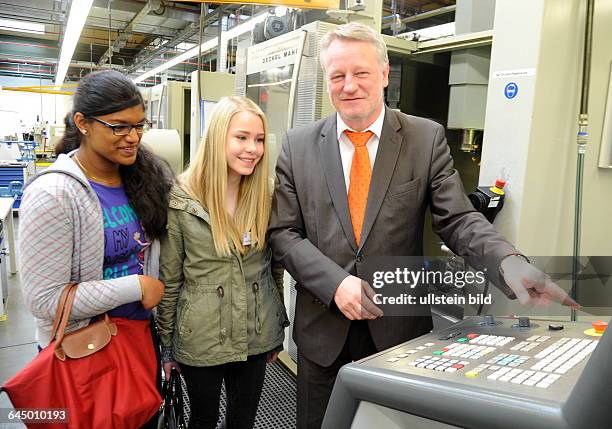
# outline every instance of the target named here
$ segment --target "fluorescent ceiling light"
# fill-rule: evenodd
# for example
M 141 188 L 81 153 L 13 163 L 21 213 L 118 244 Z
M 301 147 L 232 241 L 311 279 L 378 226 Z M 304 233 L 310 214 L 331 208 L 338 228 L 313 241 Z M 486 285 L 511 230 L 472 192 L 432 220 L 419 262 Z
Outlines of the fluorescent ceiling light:
M 157 67 L 146 72 L 134 79 L 133 80 L 134 83 L 138 83 L 145 80 L 150 77 L 167 69 L 172 67 L 197 55 L 198 55 L 198 48 L 196 47 L 179 55 L 174 57 L 170 60 Z M 202 53 L 212 49 L 217 46 L 217 40 L 218 39 L 214 38 L 202 44 Z
M 173 58 L 133 79 L 133 83 L 138 83 L 143 81 L 152 76 L 170 68 L 182 62 L 192 58 L 198 55 L 199 51 L 197 46 Z M 255 26 L 257 24 L 264 21 L 269 16 L 268 13 L 263 13 L 252 18 L 234 27 L 227 31 L 222 32 L 221 37 L 221 43 L 227 43 L 227 41 L 240 35 L 251 31 Z M 202 54 L 217 47 L 218 45 L 218 38 L 215 37 L 201 44 L 201 48 Z
M 45 28 L 44 24 L 35 23 L 23 21 L 3 19 L 0 19 L 0 30 L 19 32 L 37 34 L 45 34 Z
M 93 0 L 73 0 L 72 3 L 61 49 L 60 58 L 57 68 L 55 86 L 61 86 L 63 83 L 77 43 L 80 37 L 83 28 L 92 5 Z
M 262 22 L 270 15 L 267 13 L 263 13 L 256 16 L 222 33 L 222 37 L 225 42 L 242 34 L 252 31 L 257 24 Z

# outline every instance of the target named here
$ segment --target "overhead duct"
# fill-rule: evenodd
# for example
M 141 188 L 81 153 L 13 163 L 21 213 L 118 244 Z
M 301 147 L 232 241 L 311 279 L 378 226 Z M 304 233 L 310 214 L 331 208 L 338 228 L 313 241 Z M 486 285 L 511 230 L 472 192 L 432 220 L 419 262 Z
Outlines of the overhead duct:
M 152 51 L 148 52 L 144 55 L 135 59 L 133 64 L 126 68 L 125 73 L 128 74 L 135 72 L 150 62 L 155 59 L 161 58 L 162 54 L 172 49 L 181 43 L 198 34 L 199 26 L 197 23 L 192 23 L 177 33 L 175 37 Z M 216 10 L 210 11 L 205 15 L 203 25 L 205 27 L 218 19 L 218 14 L 219 10 L 223 11 L 227 10 L 227 6 L 219 6 Z
M 132 19 L 114 41 L 112 44 L 101 57 L 98 62 L 98 66 L 108 63 L 112 57 L 113 52 L 118 52 L 125 47 L 127 42 L 132 36 L 135 26 L 144 20 L 144 19 L 149 13 L 149 12 L 158 10 L 162 5 L 160 0 L 149 0 L 145 5 Z

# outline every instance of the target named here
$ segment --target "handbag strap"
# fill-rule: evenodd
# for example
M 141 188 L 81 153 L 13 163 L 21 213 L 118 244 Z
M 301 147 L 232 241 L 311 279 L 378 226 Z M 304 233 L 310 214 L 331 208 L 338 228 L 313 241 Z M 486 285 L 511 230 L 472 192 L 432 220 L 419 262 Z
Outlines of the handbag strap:
M 182 392 L 181 375 L 175 369 L 175 393 L 176 397 L 175 398 L 177 402 L 178 408 L 180 411 L 180 416 L 182 416 L 183 412 L 183 397 Z
M 54 350 L 56 351 L 61 348 L 63 340 L 65 336 L 65 330 L 69 321 L 73 304 L 78 286 L 78 283 L 74 283 L 67 286 L 63 292 L 59 302 L 62 304 L 60 312 L 60 307 L 58 307 L 58 311 L 56 315 L 57 320 L 57 315 L 61 313 L 58 324 L 56 329 L 54 320 L 54 329 L 52 333 L 51 340 L 56 339 Z M 104 313 L 104 322 L 111 327 L 112 323 L 107 313 Z
M 69 292 L 72 287 L 78 285 L 75 283 L 70 283 L 64 288 L 60 297 L 54 320 L 53 326 L 51 331 L 50 340 L 52 341 L 55 337 L 57 333 L 58 328 L 59 328 L 62 317 L 65 311 L 66 301 L 68 297 Z
M 65 334 L 65 330 L 67 326 L 70 316 L 78 284 L 72 284 L 69 289 L 64 305 L 64 308 L 56 335 L 56 340 L 55 349 L 57 350 L 60 346 Z

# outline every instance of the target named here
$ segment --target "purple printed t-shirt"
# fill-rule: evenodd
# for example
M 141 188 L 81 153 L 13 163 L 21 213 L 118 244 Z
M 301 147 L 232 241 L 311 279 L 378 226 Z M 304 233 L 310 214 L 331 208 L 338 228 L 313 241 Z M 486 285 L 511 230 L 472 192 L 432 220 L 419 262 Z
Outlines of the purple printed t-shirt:
M 130 204 L 123 186 L 117 187 L 110 187 L 91 181 L 90 183 L 98 196 L 102 209 L 104 224 L 104 252 L 103 279 L 113 279 L 134 274 L 143 274 L 144 260 L 144 251 L 150 245 L 144 237 L 144 233 L 137 215 Z M 141 301 L 138 301 L 122 305 L 108 312 L 110 316 L 142 320 L 148 319 L 151 313 L 143 307 Z

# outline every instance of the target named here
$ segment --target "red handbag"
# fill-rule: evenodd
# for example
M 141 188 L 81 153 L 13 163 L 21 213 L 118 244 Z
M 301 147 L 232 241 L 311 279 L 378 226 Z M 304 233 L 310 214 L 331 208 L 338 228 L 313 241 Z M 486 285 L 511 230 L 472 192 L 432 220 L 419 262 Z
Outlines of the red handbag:
M 111 318 L 107 315 L 86 327 L 70 333 L 65 332 L 78 284 L 71 284 L 66 287 L 61 296 L 51 335 L 54 340 L 23 369 L 5 383 L 1 390 L 6 391 L 15 409 L 64 409 L 68 421 L 58 422 L 58 413 L 29 413 L 25 422 L 28 427 L 61 429 L 70 428 L 106 428 L 137 429 L 147 422 L 160 409 L 161 397 L 156 386 L 157 362 L 148 321 L 119 318 Z M 52 417 L 45 422 L 33 418 Z

